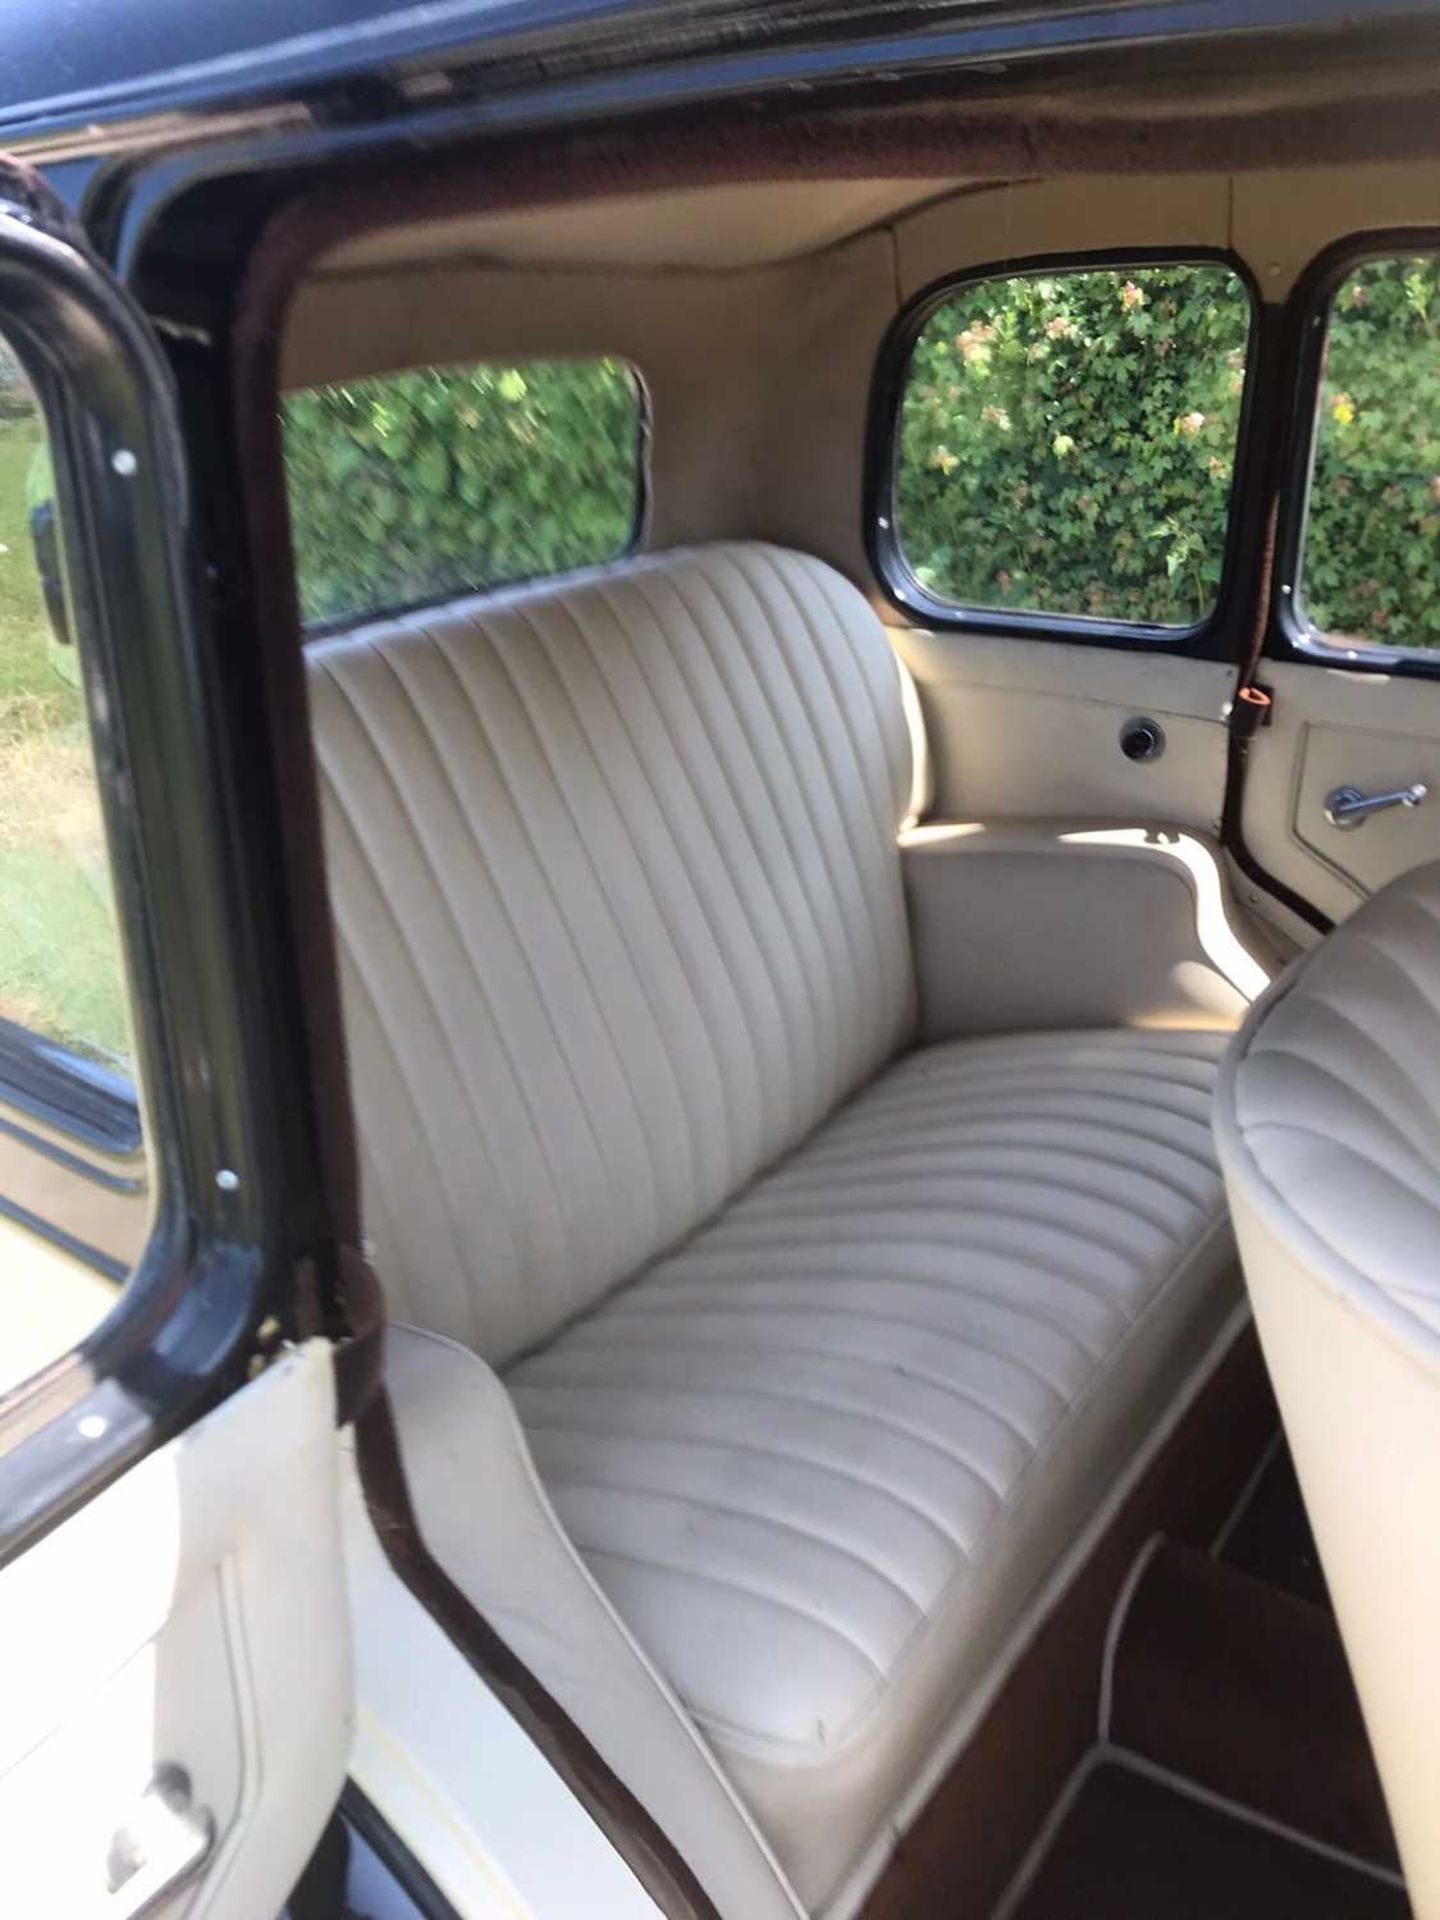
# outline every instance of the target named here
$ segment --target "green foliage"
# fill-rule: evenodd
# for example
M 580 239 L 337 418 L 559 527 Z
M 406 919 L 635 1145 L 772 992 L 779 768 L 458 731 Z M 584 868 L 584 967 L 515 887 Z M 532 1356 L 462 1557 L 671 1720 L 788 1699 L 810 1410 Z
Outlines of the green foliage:
M 620 362 L 605 360 L 421 370 L 354 381 L 287 396 L 284 402 L 286 463 L 303 618 L 323 621 L 613 559 L 630 546 L 639 509 L 639 398 L 632 373 Z
M 49 454 L 34 401 L 27 416 L 16 408 L 0 422 L 0 1015 L 84 1055 L 123 1067 L 130 1053 L 127 992 L 118 949 L 99 799 L 73 648 L 53 645 L 32 542 L 28 514 L 48 494 Z
M 896 482 L 897 528 L 905 556 L 919 580 L 941 597 L 966 604 L 1182 626 L 1199 621 L 1214 604 L 1222 563 L 1249 327 L 1249 302 L 1240 281 L 1221 266 L 1171 265 L 1033 275 L 977 282 L 957 292 L 932 314 L 916 342 L 902 404 Z
M 902 406 L 895 506 L 903 550 L 918 579 L 938 594 L 960 603 L 1185 626 L 1205 616 L 1219 586 L 1243 380 L 1248 308 L 1241 285 L 1219 266 L 1166 266 L 994 279 L 964 289 L 934 312 L 917 341 Z M 1333 300 L 1320 398 L 1302 585 L 1304 615 L 1318 632 L 1350 643 L 1440 647 L 1440 260 L 1399 258 L 1363 265 L 1345 280 Z
M 1302 600 L 1305 617 L 1325 635 L 1413 648 L 1440 645 L 1440 260 L 1399 258 L 1362 265 L 1343 282 L 1333 300 L 1317 417 L 1315 466 L 1303 567 Z
M 895 510 L 902 548 L 917 577 L 940 597 L 966 604 L 1184 627 L 1206 616 L 1219 588 L 1245 369 L 1249 306 L 1241 283 L 1220 265 L 1167 265 L 1030 275 L 977 282 L 941 303 L 916 340 L 901 410 Z M 639 506 L 638 397 L 630 370 L 614 360 L 416 371 L 317 389 L 285 400 L 286 449 L 303 614 L 324 621 L 611 559 L 628 547 Z M 1357 268 L 1335 295 L 1320 402 L 1302 594 L 1307 619 L 1326 634 L 1416 648 L 1440 645 L 1440 262 L 1397 258 Z

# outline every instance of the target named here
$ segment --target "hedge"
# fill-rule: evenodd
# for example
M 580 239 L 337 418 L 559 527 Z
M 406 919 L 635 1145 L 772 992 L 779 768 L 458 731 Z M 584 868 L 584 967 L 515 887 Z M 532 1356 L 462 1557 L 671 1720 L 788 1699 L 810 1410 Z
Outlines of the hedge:
M 419 370 L 352 381 L 286 396 L 283 405 L 286 465 L 302 616 L 320 622 L 612 559 L 632 544 L 640 503 L 640 401 L 634 377 L 623 362 L 602 360 Z
M 964 603 L 1178 625 L 1194 623 L 1212 607 L 1220 575 L 1244 376 L 1248 305 L 1241 286 L 1223 267 L 1192 265 L 1041 275 L 973 283 L 935 310 L 916 343 L 901 410 L 895 517 L 903 551 L 919 580 L 938 594 Z M 1440 264 L 1393 259 L 1359 268 L 1338 291 L 1323 380 L 1302 593 L 1305 616 L 1322 632 L 1421 647 L 1440 644 Z
M 1302 574 L 1302 610 L 1315 627 L 1328 634 L 1413 647 L 1440 646 L 1440 260 L 1392 259 L 1360 266 L 1338 289 L 1333 305 L 1318 407 L 1315 471 Z
M 967 604 L 1185 627 L 1213 607 L 1222 566 L 1251 315 L 1243 286 L 1223 265 L 1195 264 L 1045 273 L 981 281 L 956 291 L 930 315 L 915 345 L 900 411 L 895 507 L 899 542 L 914 572 L 935 594 Z M 638 510 L 640 402 L 630 369 L 609 360 L 415 371 L 321 388 L 285 399 L 286 453 L 304 617 L 322 621 L 613 558 L 629 545 Z M 1359 267 L 1337 292 L 1322 387 L 1301 604 L 1315 626 L 1336 636 L 1420 647 L 1440 645 L 1440 264 L 1408 258 Z
M 1249 304 L 1243 287 L 1229 271 L 1216 266 L 1172 266 L 1028 276 L 972 283 L 932 314 L 915 343 L 902 405 L 896 493 L 896 532 L 917 579 L 938 595 L 968 604 L 1184 626 L 1194 623 L 1212 606 L 1220 574 L 1249 326 Z

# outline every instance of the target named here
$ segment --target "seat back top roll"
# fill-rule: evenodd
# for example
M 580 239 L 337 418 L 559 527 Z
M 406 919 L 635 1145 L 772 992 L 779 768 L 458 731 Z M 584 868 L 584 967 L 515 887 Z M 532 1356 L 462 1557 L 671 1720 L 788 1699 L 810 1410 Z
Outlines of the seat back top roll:
M 823 563 L 759 544 L 733 544 L 659 556 L 578 580 L 421 611 L 312 645 L 307 654 L 362 1160 L 366 1221 L 394 1313 L 459 1339 L 497 1366 L 536 1343 L 690 1232 L 903 1045 L 913 1025 L 913 982 L 895 836 L 911 790 L 911 752 L 896 662 L 879 621 L 861 595 Z

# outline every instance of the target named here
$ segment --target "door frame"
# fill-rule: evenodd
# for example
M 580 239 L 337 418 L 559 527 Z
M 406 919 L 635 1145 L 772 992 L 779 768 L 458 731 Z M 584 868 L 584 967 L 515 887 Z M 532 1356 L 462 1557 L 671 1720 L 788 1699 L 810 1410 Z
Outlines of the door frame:
M 269 1038 L 260 956 L 248 919 L 222 703 L 191 540 L 189 483 L 170 370 L 148 321 L 88 246 L 47 184 L 28 168 L 0 160 L 0 326 L 40 399 L 53 449 L 64 568 L 84 665 L 84 685 L 127 970 L 154 1202 L 150 1239 L 113 1309 L 83 1342 L 0 1399 L 0 1566 L 248 1378 L 257 1354 L 295 1330 L 295 1268 L 285 1216 L 294 1176 L 270 1116 L 285 1097 Z

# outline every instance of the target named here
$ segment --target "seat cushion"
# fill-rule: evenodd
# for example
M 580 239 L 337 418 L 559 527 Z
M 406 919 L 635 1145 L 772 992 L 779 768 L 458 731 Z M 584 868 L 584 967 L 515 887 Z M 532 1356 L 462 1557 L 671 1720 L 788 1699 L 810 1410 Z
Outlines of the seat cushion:
M 697 1226 L 910 1040 L 915 997 L 895 832 L 911 805 L 912 751 L 897 663 L 876 613 L 852 585 L 820 561 L 754 543 L 652 555 L 614 570 L 420 611 L 314 644 L 307 653 L 367 1222 L 393 1314 L 459 1339 L 496 1365 L 544 1337 Z
M 506 1375 L 540 1473 L 564 1525 L 618 1610 L 693 1713 L 811 1911 L 819 1912 L 870 1851 L 995 1662 L 1022 1609 L 1145 1440 L 1214 1338 L 1238 1293 L 1210 1133 L 1210 1098 L 1224 1035 L 1083 1033 L 1006 1038 L 936 1046 L 902 1058 L 694 1238 Z

